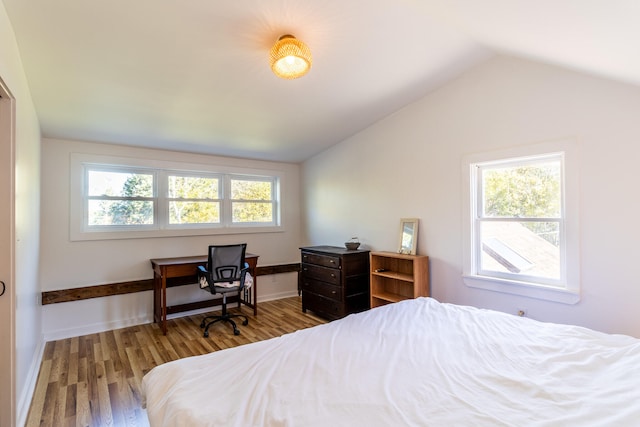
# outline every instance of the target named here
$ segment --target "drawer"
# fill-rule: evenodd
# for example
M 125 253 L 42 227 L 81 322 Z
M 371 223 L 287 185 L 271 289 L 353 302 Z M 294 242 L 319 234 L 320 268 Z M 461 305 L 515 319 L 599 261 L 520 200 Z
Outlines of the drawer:
M 303 292 L 302 297 L 302 302 L 303 310 L 310 310 L 330 319 L 334 319 L 343 317 L 343 306 L 340 302 L 309 292 Z
M 331 268 L 341 268 L 341 259 L 339 256 L 335 256 L 318 254 L 307 252 L 302 252 L 302 263 L 307 263 L 314 264 Z
M 311 279 L 307 278 L 303 278 L 302 285 L 302 289 L 303 293 L 308 292 L 314 293 L 325 297 L 339 301 L 342 301 L 342 291 L 341 287 L 332 285 L 325 282 L 318 281 Z
M 324 267 L 312 264 L 302 263 L 302 275 L 303 279 L 315 279 L 321 281 L 326 282 L 337 285 L 341 285 L 341 271 L 336 269 Z

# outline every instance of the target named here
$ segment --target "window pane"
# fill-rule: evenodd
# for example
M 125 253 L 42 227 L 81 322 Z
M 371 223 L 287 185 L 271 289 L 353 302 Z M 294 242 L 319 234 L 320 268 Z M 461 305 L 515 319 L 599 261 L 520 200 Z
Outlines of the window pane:
M 170 175 L 168 178 L 168 197 L 173 198 L 200 199 L 218 199 L 218 178 L 178 176 Z
M 220 222 L 220 210 L 218 202 L 188 202 L 172 201 L 169 203 L 170 215 L 170 224 L 195 224 L 218 223 Z
M 517 274 L 555 279 L 560 279 L 559 223 L 555 222 L 547 222 L 485 221 L 480 223 L 481 255 L 481 270 Z
M 559 218 L 561 214 L 561 172 L 560 159 L 532 164 L 503 167 L 487 167 L 482 170 L 483 217 L 542 218 Z
M 231 198 L 235 200 L 261 200 L 270 201 L 272 198 L 272 181 L 266 181 L 240 180 L 233 179 L 231 182 Z
M 88 200 L 88 225 L 92 226 L 95 225 L 148 225 L 153 224 L 153 201 L 121 200 Z
M 145 174 L 121 172 L 90 170 L 88 173 L 88 196 L 95 196 L 132 197 L 153 197 L 153 174 Z
M 234 202 L 232 205 L 232 219 L 233 223 L 252 222 L 260 222 L 271 223 L 273 220 L 272 207 L 272 203 L 244 202 Z

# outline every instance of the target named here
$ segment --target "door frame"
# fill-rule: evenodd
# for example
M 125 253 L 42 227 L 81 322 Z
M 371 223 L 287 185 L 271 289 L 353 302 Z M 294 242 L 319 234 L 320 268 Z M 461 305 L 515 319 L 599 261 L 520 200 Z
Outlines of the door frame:
M 15 297 L 15 125 L 15 99 L 0 77 L 0 264 L 0 280 L 4 282 L 6 287 L 4 295 L 0 297 L 0 324 L 2 341 L 8 338 L 9 350 L 0 352 L 0 416 L 0 425 L 14 426 L 16 422 L 16 354 L 15 319 L 16 304 Z

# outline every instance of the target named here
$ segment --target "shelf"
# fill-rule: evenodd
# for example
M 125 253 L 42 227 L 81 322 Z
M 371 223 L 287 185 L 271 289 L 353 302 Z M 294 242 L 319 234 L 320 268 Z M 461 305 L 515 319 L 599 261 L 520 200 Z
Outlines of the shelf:
M 409 282 L 413 283 L 414 279 L 412 275 L 403 273 L 399 273 L 391 271 L 375 272 L 376 271 L 372 272 L 373 277 L 374 276 L 384 277 L 397 280 Z
M 381 292 L 373 294 L 372 293 L 372 298 L 373 298 L 390 302 L 397 302 L 405 300 L 410 298 L 398 294 L 386 292 Z

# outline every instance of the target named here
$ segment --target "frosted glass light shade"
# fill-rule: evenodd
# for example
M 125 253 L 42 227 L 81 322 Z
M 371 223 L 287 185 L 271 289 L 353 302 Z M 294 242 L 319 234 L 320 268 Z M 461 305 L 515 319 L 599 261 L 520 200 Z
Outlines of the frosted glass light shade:
M 298 78 L 306 74 L 310 69 L 312 65 L 312 60 L 311 53 L 307 45 L 291 35 L 282 35 L 272 48 L 270 52 L 270 66 L 275 75 L 284 79 L 293 79 Z

